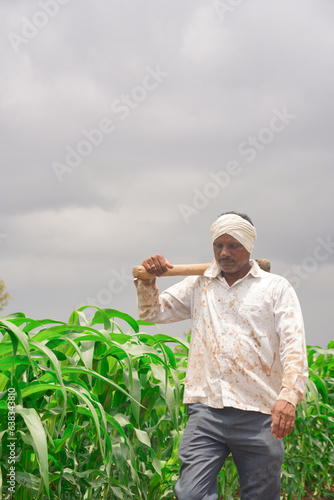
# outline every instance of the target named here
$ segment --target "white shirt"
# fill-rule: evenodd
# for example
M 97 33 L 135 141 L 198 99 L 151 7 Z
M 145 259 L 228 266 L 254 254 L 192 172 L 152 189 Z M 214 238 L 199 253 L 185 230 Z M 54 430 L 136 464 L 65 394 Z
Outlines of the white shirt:
M 286 279 L 280 276 L 263 271 L 254 260 L 250 260 L 252 267 L 246 276 L 229 286 L 224 277 L 190 276 L 160 294 L 155 280 L 139 280 L 135 282 L 137 289 L 139 317 L 146 321 L 158 323 L 168 323 L 192 318 L 191 340 L 185 384 L 184 404 L 199 402 L 215 408 L 227 406 L 269 414 L 277 399 L 282 399 L 295 405 L 304 398 L 305 384 L 308 372 L 303 319 L 298 299 L 294 290 Z

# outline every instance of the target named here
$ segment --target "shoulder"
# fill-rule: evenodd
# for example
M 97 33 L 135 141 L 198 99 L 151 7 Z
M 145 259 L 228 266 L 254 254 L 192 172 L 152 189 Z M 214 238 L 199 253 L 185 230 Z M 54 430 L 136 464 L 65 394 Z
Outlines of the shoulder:
M 260 280 L 259 281 L 274 285 L 279 283 L 283 285 L 284 284 L 288 284 L 288 281 L 283 277 L 274 273 L 266 271 L 261 268 L 256 260 L 252 259 L 250 260 L 251 266 L 250 274 L 255 278 Z
M 275 284 L 275 283 L 283 285 L 287 285 L 291 286 L 288 281 L 287 279 L 280 275 L 269 272 L 264 271 L 260 269 L 259 271 L 259 275 L 261 279 L 267 281 L 268 283 L 272 283 Z
M 261 283 L 265 285 L 264 286 L 269 288 L 279 294 L 285 291 L 289 291 L 294 292 L 294 288 L 292 286 L 286 278 L 280 275 L 265 271 L 259 268 L 258 268 L 256 272 L 256 277 L 260 279 Z

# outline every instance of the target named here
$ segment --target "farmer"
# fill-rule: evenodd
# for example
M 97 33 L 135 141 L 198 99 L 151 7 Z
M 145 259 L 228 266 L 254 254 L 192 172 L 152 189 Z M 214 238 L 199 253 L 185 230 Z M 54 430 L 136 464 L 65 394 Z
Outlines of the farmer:
M 231 212 L 220 216 L 211 226 L 214 260 L 202 276 L 190 276 L 160 294 L 155 279 L 173 267 L 165 257 L 157 255 L 145 259 L 142 265 L 153 275 L 150 280 L 136 279 L 139 317 L 144 320 L 162 324 L 192 318 L 192 332 L 184 394 L 189 420 L 178 450 L 182 464 L 175 492 L 178 500 L 217 500 L 217 476 L 230 452 L 239 472 L 241 500 L 279 500 L 281 467 L 284 456 L 282 439 L 294 429 L 296 404 L 304 398 L 305 380 L 308 374 L 303 320 L 299 302 L 294 290 L 285 278 L 263 271 L 255 261 L 250 259 L 256 237 L 255 227 L 248 216 Z

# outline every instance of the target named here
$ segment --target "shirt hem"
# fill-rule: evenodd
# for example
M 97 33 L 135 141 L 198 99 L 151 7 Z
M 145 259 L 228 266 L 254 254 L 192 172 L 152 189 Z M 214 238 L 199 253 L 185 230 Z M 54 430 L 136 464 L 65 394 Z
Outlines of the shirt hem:
M 225 407 L 231 407 L 245 411 L 253 411 L 262 413 L 271 415 L 271 409 L 274 404 L 269 408 L 267 408 L 260 406 L 245 405 L 231 401 L 226 402 L 225 404 L 221 403 L 215 403 L 206 399 L 208 398 L 200 397 L 188 397 L 183 400 L 183 404 L 187 405 L 188 404 L 200 403 L 209 407 L 217 409 L 222 409 Z

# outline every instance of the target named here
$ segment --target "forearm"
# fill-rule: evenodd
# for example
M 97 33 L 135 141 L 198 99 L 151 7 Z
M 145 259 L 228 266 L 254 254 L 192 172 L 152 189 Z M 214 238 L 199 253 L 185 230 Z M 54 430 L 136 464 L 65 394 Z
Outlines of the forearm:
M 139 317 L 143 320 L 156 323 L 169 323 L 191 318 L 190 309 L 190 301 L 188 287 L 184 287 L 184 282 L 179 283 L 171 287 L 161 294 L 156 283 L 156 279 L 146 280 L 138 279 L 134 281 L 137 291 L 137 304 Z
M 137 306 L 139 318 L 145 321 L 152 322 L 156 322 L 160 312 L 159 291 L 155 278 L 149 280 L 135 279 L 134 282 L 137 292 Z
M 277 399 L 286 401 L 296 406 L 298 402 L 304 399 L 305 391 L 305 383 L 308 376 L 308 371 L 306 345 L 303 318 L 299 302 L 295 292 L 290 285 L 283 289 L 277 299 L 275 306 L 275 315 L 277 330 L 280 340 L 280 357 L 283 373 L 280 392 Z
M 280 394 L 279 392 L 278 400 L 283 400 L 289 402 L 295 406 L 296 406 L 298 402 L 304 399 L 305 391 L 305 383 L 308 376 L 308 371 L 306 351 L 303 340 L 302 338 L 288 341 L 282 342 L 281 349 L 281 359 L 283 370 L 283 374 Z

